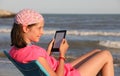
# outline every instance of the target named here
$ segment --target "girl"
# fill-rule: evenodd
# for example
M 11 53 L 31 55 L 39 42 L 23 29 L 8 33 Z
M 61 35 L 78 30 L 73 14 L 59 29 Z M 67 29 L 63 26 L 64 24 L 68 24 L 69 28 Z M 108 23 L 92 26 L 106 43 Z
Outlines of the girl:
M 11 31 L 11 45 L 12 47 L 10 51 L 9 52 L 12 58 L 21 63 L 27 63 L 33 60 L 38 60 L 48 72 L 50 75 L 51 76 L 96 76 L 100 70 L 102 74 L 102 76 L 114 76 L 113 61 L 112 55 L 111 55 L 109 51 L 106 50 L 102 51 L 98 50 L 94 50 L 78 58 L 72 62 L 69 63 L 65 63 L 65 55 L 69 46 L 66 39 L 63 39 L 61 45 L 60 44 L 59 55 L 59 60 L 56 60 L 53 56 L 49 55 L 51 54 L 51 50 L 54 39 L 51 41 L 47 49 L 48 50 L 43 49 L 43 48 L 32 44 L 32 42 L 38 42 L 41 37 L 42 36 L 44 32 L 43 33 L 44 23 L 44 19 L 42 16 L 42 15 L 35 11 L 30 9 L 24 9 L 22 10 L 16 14 L 15 19 L 14 17 L 14 22 L 13 27 Z

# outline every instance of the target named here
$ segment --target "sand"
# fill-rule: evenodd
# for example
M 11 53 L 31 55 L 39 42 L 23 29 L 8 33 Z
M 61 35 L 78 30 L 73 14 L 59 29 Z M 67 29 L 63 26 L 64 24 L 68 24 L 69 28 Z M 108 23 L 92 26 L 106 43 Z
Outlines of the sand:
M 0 76 L 23 76 L 21 72 L 7 59 L 5 58 L 0 58 Z M 115 76 L 120 76 L 120 64 L 114 64 L 115 72 Z M 3 61 L 3 59 L 4 59 L 4 60 Z

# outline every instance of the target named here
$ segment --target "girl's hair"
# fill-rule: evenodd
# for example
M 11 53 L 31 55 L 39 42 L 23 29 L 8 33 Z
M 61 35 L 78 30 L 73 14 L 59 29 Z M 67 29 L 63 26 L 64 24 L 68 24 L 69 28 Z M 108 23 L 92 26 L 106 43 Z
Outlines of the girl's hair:
M 27 26 L 27 28 L 30 28 L 36 24 L 42 21 L 44 21 L 44 19 L 42 15 L 35 11 L 31 9 L 24 9 L 20 11 L 16 14 L 16 15 L 14 19 L 14 22 L 13 27 L 11 31 L 11 46 L 14 46 L 18 48 L 23 48 L 27 46 L 27 44 L 25 40 L 24 39 L 24 33 L 22 28 L 23 26 Z
M 27 46 L 27 44 L 25 40 L 24 39 L 24 34 L 23 36 L 24 33 L 22 28 L 23 26 L 19 24 L 14 23 L 11 31 L 11 46 L 14 46 L 18 48 L 23 48 Z M 29 28 L 30 28 L 36 24 L 32 24 L 28 26 L 26 27 Z
M 14 23 L 13 26 L 12 30 L 11 31 L 11 46 L 14 46 L 18 48 L 22 48 L 26 46 L 27 44 L 24 39 L 23 37 L 23 33 L 22 26 L 18 24 Z

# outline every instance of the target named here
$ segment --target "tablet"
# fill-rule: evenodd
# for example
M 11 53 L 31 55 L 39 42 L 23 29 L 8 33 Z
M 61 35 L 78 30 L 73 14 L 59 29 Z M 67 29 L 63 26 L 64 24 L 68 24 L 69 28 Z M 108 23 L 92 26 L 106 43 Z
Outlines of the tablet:
M 56 31 L 54 38 L 55 39 L 52 49 L 53 52 L 59 52 L 60 45 L 62 41 L 63 37 L 64 39 L 66 35 L 66 30 L 58 30 L 60 31 Z

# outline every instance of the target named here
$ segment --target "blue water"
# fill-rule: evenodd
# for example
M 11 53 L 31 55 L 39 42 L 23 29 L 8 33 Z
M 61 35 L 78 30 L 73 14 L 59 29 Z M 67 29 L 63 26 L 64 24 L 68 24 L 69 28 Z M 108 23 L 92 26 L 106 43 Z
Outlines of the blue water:
M 54 36 L 54 34 L 56 30 L 65 29 L 67 30 L 67 35 L 66 37 L 70 46 L 69 50 L 67 53 L 67 55 L 71 56 L 76 57 L 89 51 L 97 48 L 104 49 L 108 49 L 112 53 L 113 57 L 119 60 L 120 56 L 120 14 L 76 14 L 78 15 L 70 14 L 43 14 L 43 15 L 45 19 L 45 25 L 44 29 L 45 33 L 38 44 L 39 45 L 45 48 L 47 47 L 47 45 L 49 42 Z M 4 50 L 9 50 L 10 48 L 10 33 L 12 26 L 13 22 L 13 18 L 0 18 L 0 52 Z M 120 67 L 116 66 L 118 67 L 115 67 L 115 76 L 119 76 L 120 70 L 119 72 Z M 119 62 L 118 64 L 120 64 Z
M 44 29 L 45 33 L 41 39 L 39 43 L 42 46 L 46 48 L 47 47 L 47 43 L 54 37 L 54 34 L 56 30 L 66 29 L 67 31 L 67 35 L 66 37 L 69 42 L 70 46 L 70 51 L 67 53 L 72 54 L 76 55 L 74 56 L 78 56 L 81 52 L 85 52 L 96 48 L 109 49 L 112 51 L 113 55 L 120 55 L 120 53 L 118 53 L 120 49 L 120 14 L 43 14 L 43 15 L 45 19 L 45 25 Z M 0 18 L 0 50 L 7 49 L 5 48 L 9 49 L 10 41 L 10 31 L 12 27 L 13 22 L 13 18 Z M 42 43 L 44 44 L 46 45 L 42 45 Z M 116 51 L 116 52 L 114 51 L 115 49 Z M 8 44 L 9 42 L 9 46 Z M 78 53 L 79 51 L 80 53 Z

